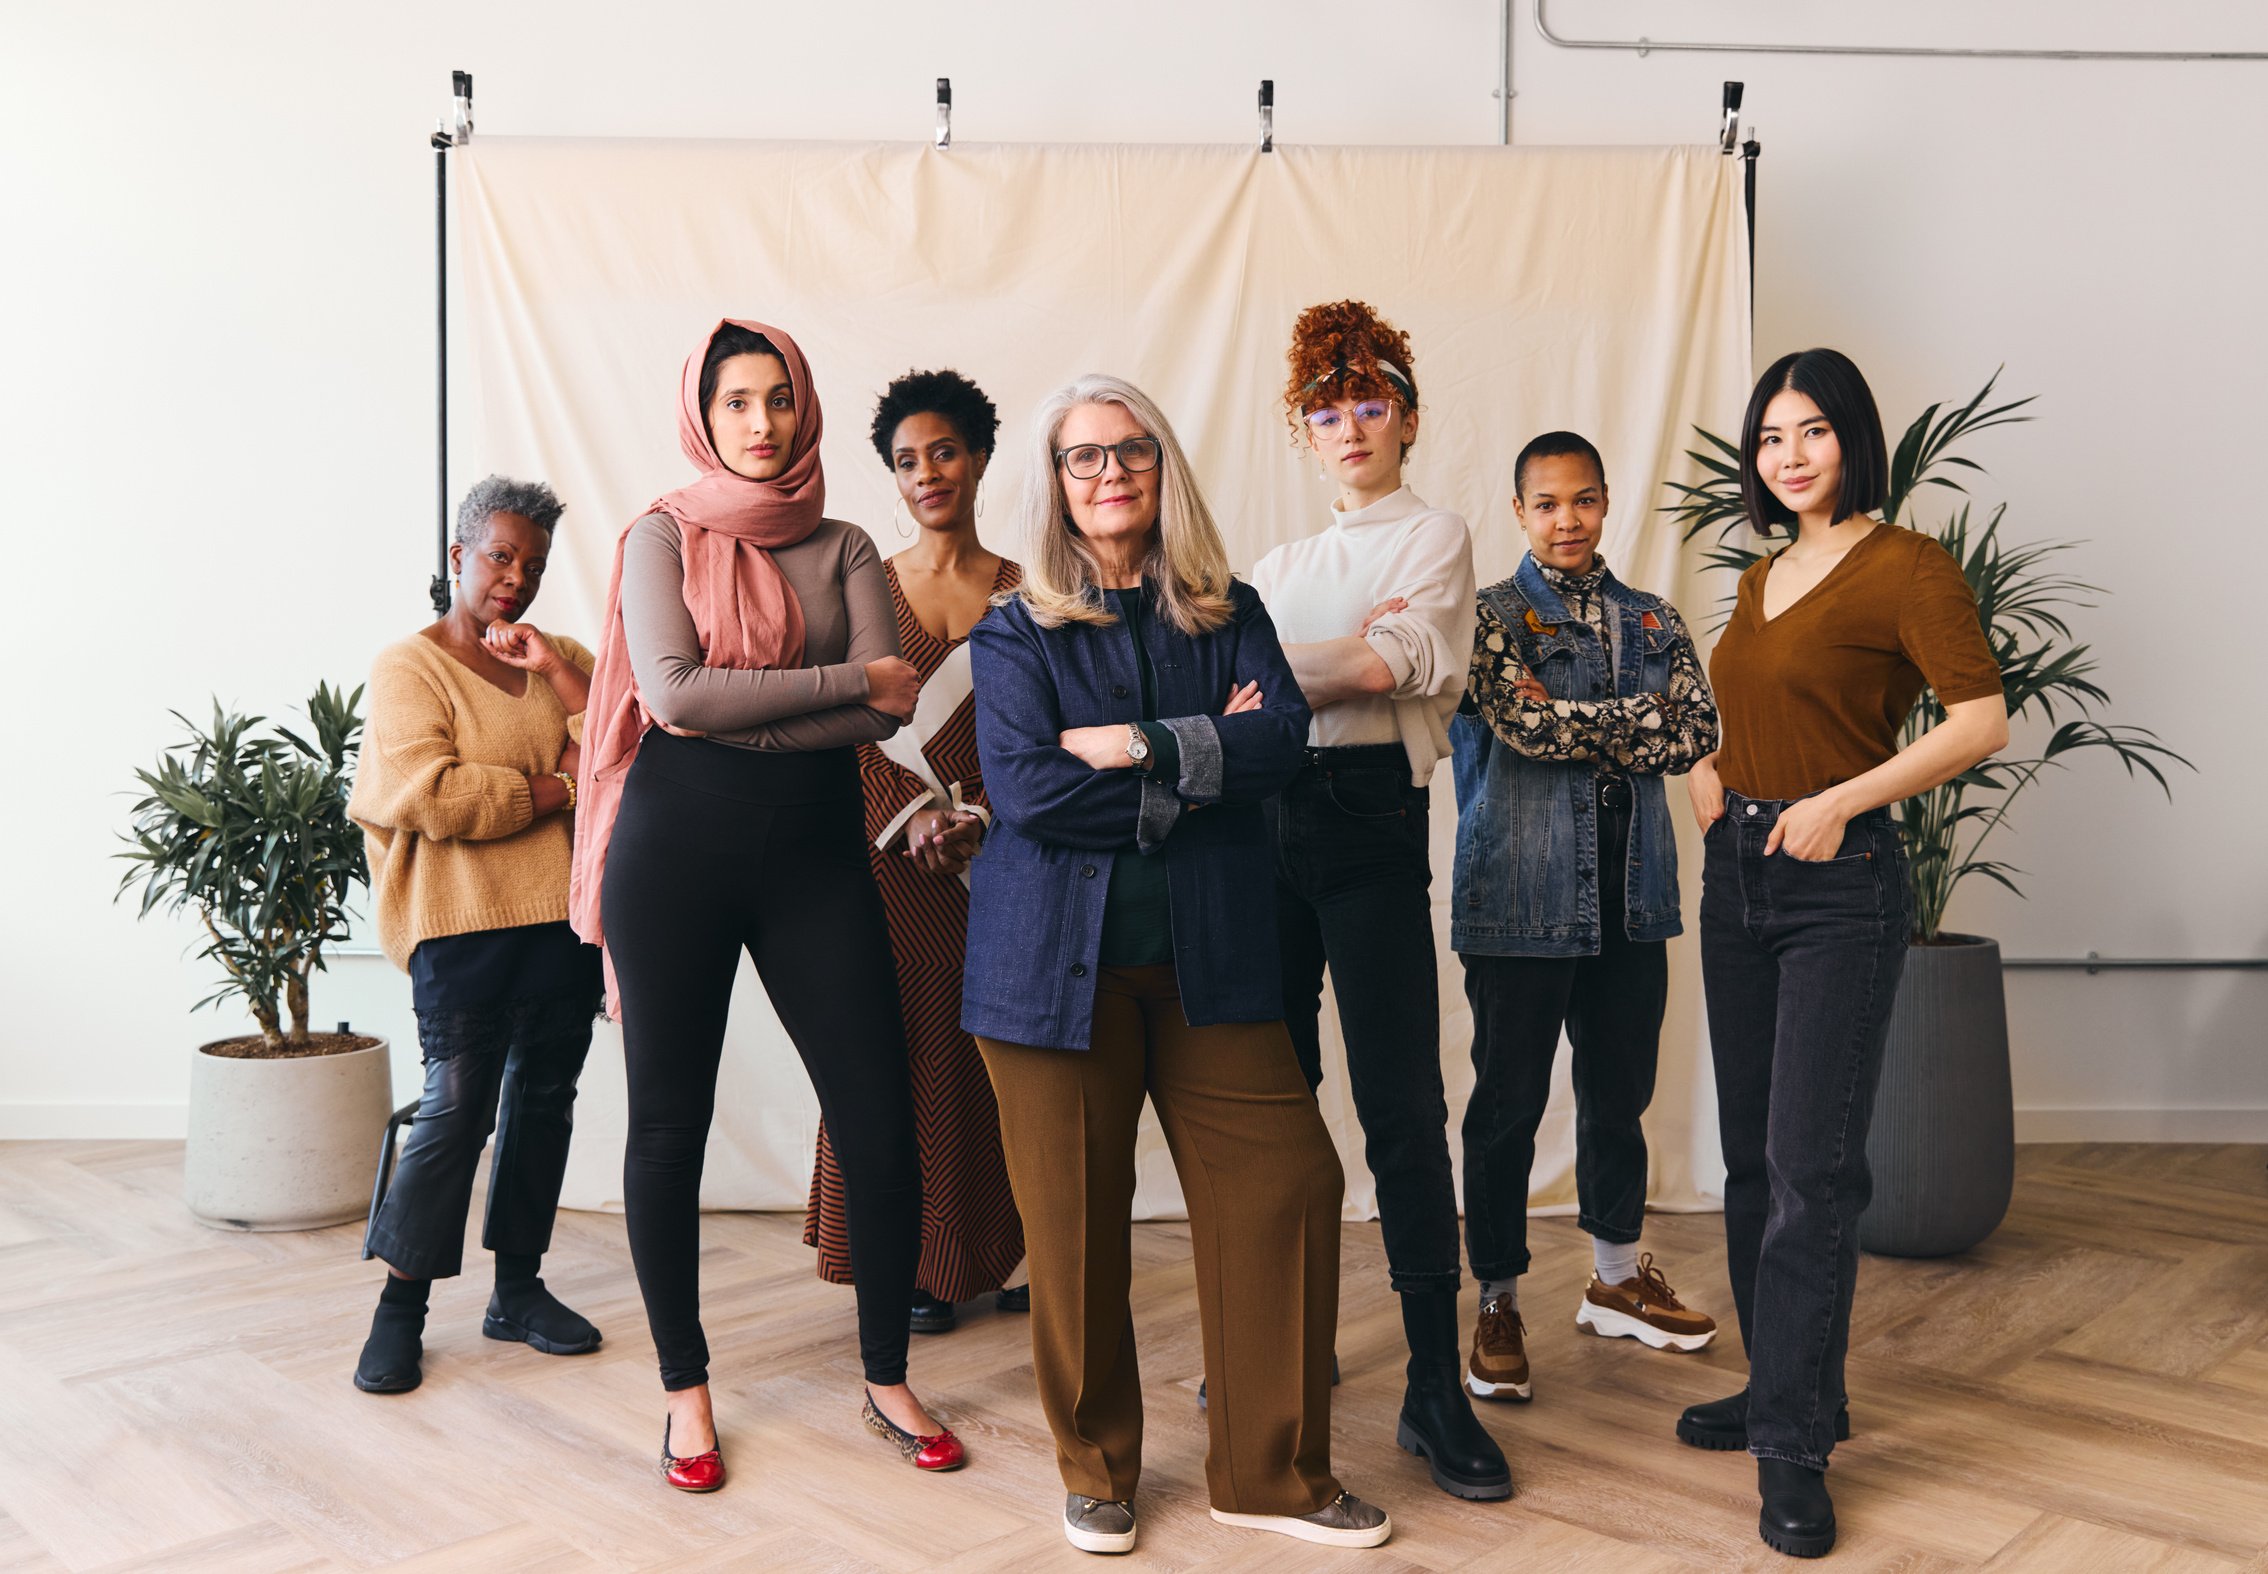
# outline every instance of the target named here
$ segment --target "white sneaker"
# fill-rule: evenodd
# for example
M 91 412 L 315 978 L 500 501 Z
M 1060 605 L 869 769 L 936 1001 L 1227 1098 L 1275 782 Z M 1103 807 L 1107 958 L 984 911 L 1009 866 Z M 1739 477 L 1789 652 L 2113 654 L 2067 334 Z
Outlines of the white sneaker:
M 1606 1285 L 1594 1271 L 1576 1316 L 1577 1325 L 1604 1337 L 1630 1337 L 1656 1349 L 1695 1351 L 1711 1343 L 1718 1329 L 1712 1317 L 1684 1306 L 1647 1253 L 1641 1259 L 1639 1275 L 1619 1285 Z
M 1214 1508 L 1209 1512 L 1216 1522 L 1234 1527 L 1268 1531 L 1323 1545 L 1350 1548 L 1376 1547 L 1391 1536 L 1391 1523 L 1384 1511 L 1343 1491 L 1330 1504 L 1308 1516 L 1294 1516 L 1233 1513 Z
M 1094 1499 L 1072 1493 L 1067 1495 L 1064 1517 L 1064 1532 L 1071 1545 L 1083 1551 L 1100 1554 L 1124 1554 L 1135 1547 L 1137 1528 L 1131 1503 Z

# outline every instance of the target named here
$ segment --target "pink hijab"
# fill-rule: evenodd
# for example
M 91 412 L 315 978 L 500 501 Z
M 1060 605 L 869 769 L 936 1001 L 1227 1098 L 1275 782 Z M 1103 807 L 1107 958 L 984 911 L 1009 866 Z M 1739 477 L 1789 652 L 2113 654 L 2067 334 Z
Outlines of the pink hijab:
M 806 360 L 792 338 L 776 328 L 749 320 L 727 319 L 705 336 L 683 363 L 678 419 L 681 449 L 700 473 L 696 481 L 660 496 L 646 512 L 666 513 L 680 526 L 684 599 L 700 634 L 706 666 L 738 669 L 788 668 L 802 663 L 805 629 L 800 604 L 769 554 L 806 539 L 821 522 L 825 489 L 819 449 L 823 421 Z M 601 637 L 586 710 L 571 873 L 569 917 L 584 941 L 603 945 L 600 900 L 607 852 L 626 777 L 652 718 L 637 692 L 619 605 L 626 527 L 614 550 Z M 752 481 L 725 467 L 709 434 L 699 389 L 703 364 L 716 333 L 729 325 L 760 334 L 780 350 L 799 416 L 785 471 L 772 481 Z M 617 1000 L 609 963 L 608 1000 Z

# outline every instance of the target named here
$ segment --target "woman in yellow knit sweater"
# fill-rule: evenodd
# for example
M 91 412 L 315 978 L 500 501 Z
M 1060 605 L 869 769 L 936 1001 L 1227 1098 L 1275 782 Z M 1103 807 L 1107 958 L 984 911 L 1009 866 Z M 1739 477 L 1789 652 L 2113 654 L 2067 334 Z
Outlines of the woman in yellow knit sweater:
M 447 616 L 380 653 L 370 682 L 370 712 L 350 814 L 365 831 L 381 945 L 410 975 L 426 1077 L 416 1119 L 363 1251 L 390 1268 L 353 1381 L 367 1393 L 405 1392 L 421 1382 L 422 1332 L 431 1280 L 460 1272 L 467 1207 L 481 1151 L 493 1128 L 496 1139 L 482 1243 L 495 1255 L 496 1281 L 482 1333 L 564 1356 L 596 1349 L 600 1332 L 546 1291 L 537 1271 L 549 1240 L 570 1139 L 572 1103 L 601 995 L 600 958 L 566 923 L 571 826 L 580 748 L 569 730 L 586 706 L 593 655 L 579 644 L 521 622 L 540 589 L 561 504 L 548 486 L 491 476 L 471 489 L 460 506 L 450 554 L 456 598 Z

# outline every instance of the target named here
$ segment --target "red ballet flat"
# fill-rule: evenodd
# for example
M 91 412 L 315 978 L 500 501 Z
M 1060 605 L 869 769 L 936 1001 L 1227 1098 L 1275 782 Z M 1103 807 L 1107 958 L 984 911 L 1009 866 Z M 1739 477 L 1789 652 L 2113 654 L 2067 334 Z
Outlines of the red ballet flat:
M 878 1410 L 869 1393 L 862 1409 L 861 1421 L 867 1428 L 894 1445 L 915 1468 L 930 1471 L 946 1471 L 960 1468 L 966 1461 L 965 1449 L 950 1429 L 928 1436 L 913 1434 L 898 1426 Z
M 695 1456 L 674 1456 L 669 1449 L 670 1424 L 665 1418 L 665 1432 L 658 1470 L 666 1484 L 678 1490 L 693 1493 L 707 1493 L 718 1489 L 725 1483 L 725 1472 L 721 1458 L 721 1448 L 716 1447 Z

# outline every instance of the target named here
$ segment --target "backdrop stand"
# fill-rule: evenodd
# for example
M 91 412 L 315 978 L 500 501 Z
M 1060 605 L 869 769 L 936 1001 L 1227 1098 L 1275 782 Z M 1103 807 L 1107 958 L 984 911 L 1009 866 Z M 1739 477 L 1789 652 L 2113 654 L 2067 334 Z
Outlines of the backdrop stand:
M 436 471 L 437 489 L 436 568 L 428 586 L 430 602 L 437 617 L 446 617 L 451 605 L 448 553 L 450 534 L 450 499 L 448 465 L 449 422 L 448 407 L 449 388 L 447 304 L 447 156 L 450 148 L 470 140 L 472 132 L 472 77 L 467 71 L 454 71 L 452 115 L 438 124 L 429 141 L 435 155 L 436 226 L 437 428 Z

